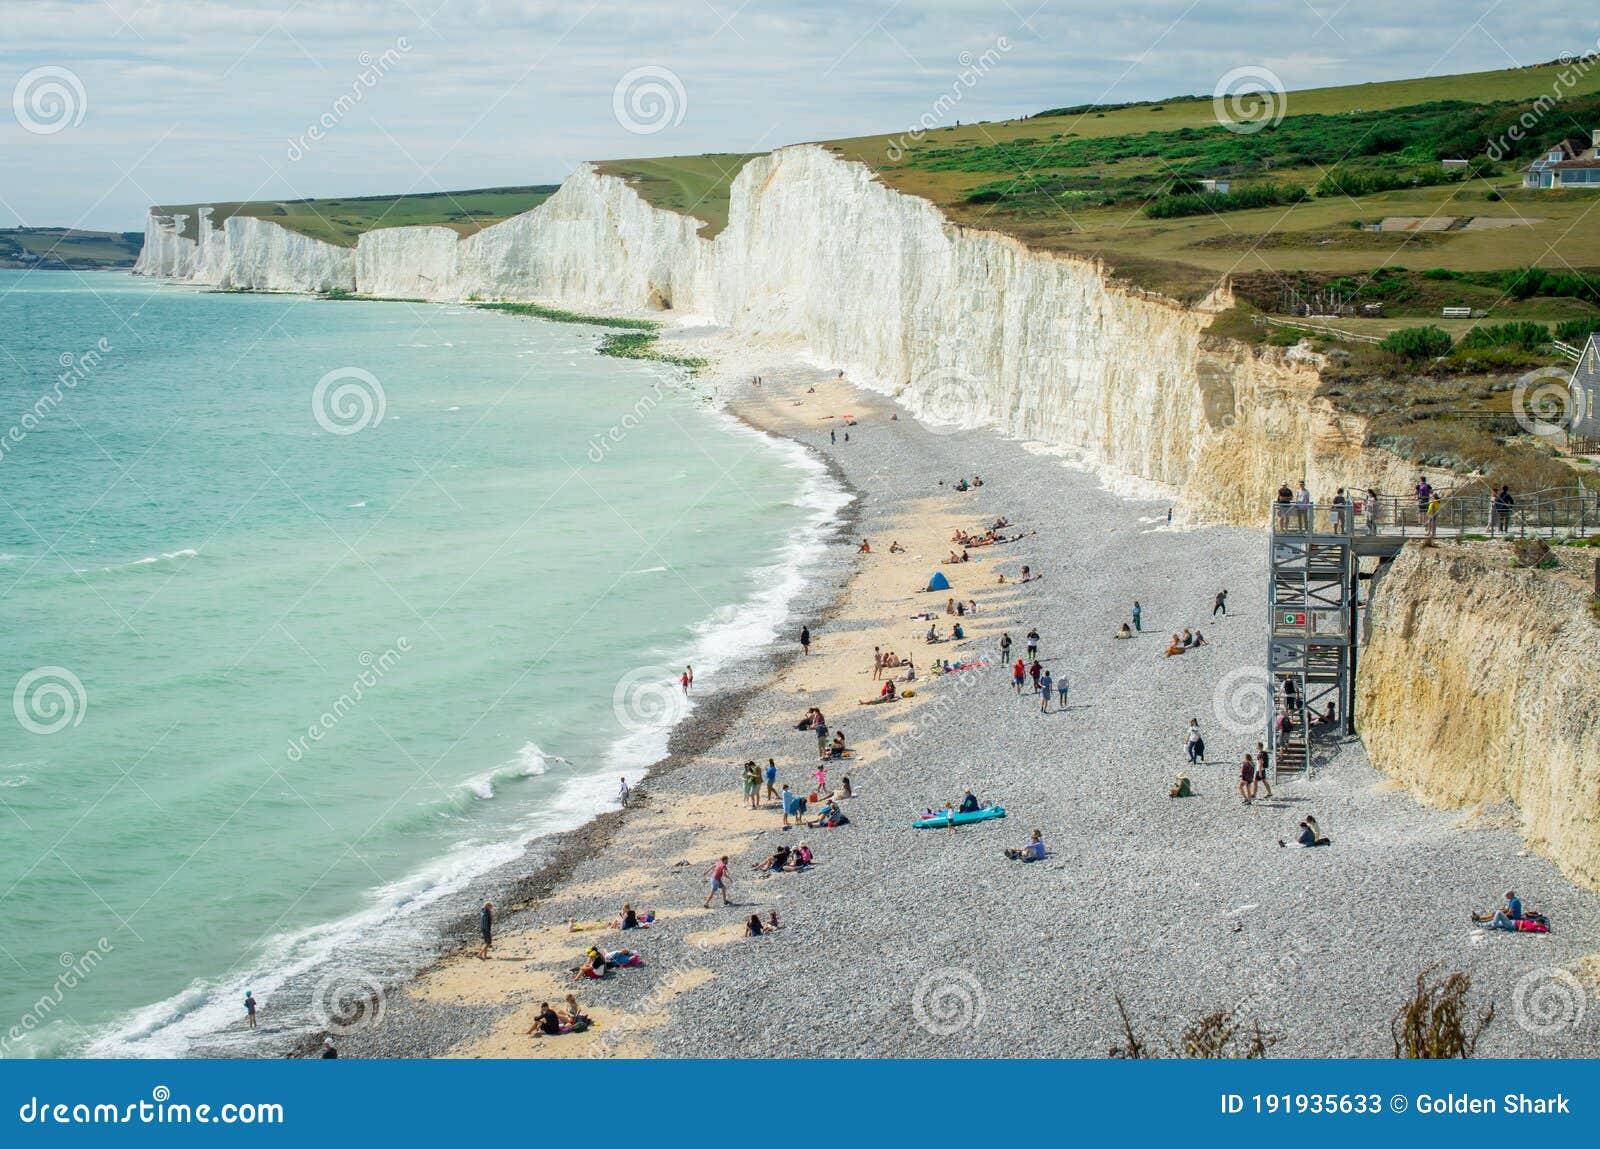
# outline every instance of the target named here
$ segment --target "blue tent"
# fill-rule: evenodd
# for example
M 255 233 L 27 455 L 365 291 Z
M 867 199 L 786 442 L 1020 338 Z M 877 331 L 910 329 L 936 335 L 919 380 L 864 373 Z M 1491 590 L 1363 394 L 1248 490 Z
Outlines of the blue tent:
M 950 583 L 942 571 L 936 571 L 932 576 L 927 587 L 927 591 L 942 591 L 950 589 Z

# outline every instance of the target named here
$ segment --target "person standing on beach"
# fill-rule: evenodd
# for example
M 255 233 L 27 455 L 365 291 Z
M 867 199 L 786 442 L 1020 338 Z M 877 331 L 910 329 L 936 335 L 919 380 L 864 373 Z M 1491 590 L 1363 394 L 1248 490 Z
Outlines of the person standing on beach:
M 803 654 L 809 656 L 811 641 L 811 634 L 808 626 L 803 626 L 801 631 L 799 640 L 802 647 Z
M 690 689 L 691 679 L 687 667 L 680 677 L 680 683 L 683 694 L 687 696 Z
M 828 728 L 825 718 L 820 709 L 815 709 L 812 729 L 816 735 L 819 757 L 825 757 L 827 753 L 827 744 Z
M 247 1016 L 247 1027 L 253 1030 L 257 1028 L 257 1002 L 253 995 L 253 991 L 247 990 L 243 1003 Z
M 1204 743 L 1196 718 L 1191 718 L 1187 738 L 1187 747 L 1188 759 L 1191 764 L 1204 761 Z
M 1250 754 L 1245 754 L 1242 764 L 1237 788 L 1245 805 L 1252 804 L 1255 788 L 1256 769 L 1254 761 Z
M 320 1055 L 320 1059 L 337 1059 L 339 1055 L 331 1037 L 325 1037 L 322 1051 Z
M 1000 659 L 1002 663 L 1010 661 L 1009 655 L 1012 645 L 1012 641 L 1008 632 L 1002 634 L 1000 641 Z
M 1041 680 L 1041 713 L 1048 713 L 1054 685 L 1052 676 L 1049 670 L 1045 670 Z
M 1026 669 L 1023 660 L 1019 657 L 1013 666 L 1013 675 L 1015 691 L 1020 696 L 1023 684 L 1026 674 Z
M 830 429 L 830 444 L 837 444 L 837 435 L 835 429 Z
M 1224 588 L 1219 590 L 1215 597 L 1213 611 L 1213 617 L 1220 613 L 1226 617 L 1227 609 L 1226 601 L 1228 592 Z
M 631 792 L 625 776 L 621 776 L 619 787 L 619 802 L 621 807 L 625 807 L 628 805 Z
M 728 906 L 728 878 L 729 860 L 728 855 L 724 855 L 702 874 L 710 878 L 710 888 L 705 903 L 705 908 L 709 909 L 714 896 L 720 891 L 723 898 L 723 905 Z
M 1036 660 L 1038 651 L 1039 637 L 1036 628 L 1029 631 L 1027 637 L 1028 642 L 1026 657 L 1031 661 Z
M 1055 679 L 1057 692 L 1058 711 L 1065 711 L 1067 707 L 1067 702 L 1069 691 L 1069 682 L 1067 673 L 1064 668 Z
M 883 667 L 883 658 L 880 647 L 874 645 L 873 660 L 874 667 L 872 675 L 873 680 L 880 680 Z
M 1033 687 L 1035 693 L 1039 692 L 1041 673 L 1043 668 L 1040 662 L 1036 659 L 1030 664 L 1029 671 Z
M 492 902 L 485 902 L 480 912 L 479 919 L 480 934 L 482 939 L 482 948 L 479 954 L 480 960 L 488 960 L 492 941 L 493 922 L 494 918 Z
M 1142 632 L 1142 609 L 1139 600 L 1134 600 L 1132 611 L 1132 621 L 1135 632 Z
M 775 785 L 777 771 L 774 760 L 770 757 L 764 773 L 765 791 L 765 798 L 777 799 L 779 795 Z
M 1258 741 L 1256 745 L 1256 761 L 1255 784 L 1258 789 L 1264 789 L 1266 798 L 1271 799 L 1273 795 L 1268 776 L 1268 754 L 1262 743 Z

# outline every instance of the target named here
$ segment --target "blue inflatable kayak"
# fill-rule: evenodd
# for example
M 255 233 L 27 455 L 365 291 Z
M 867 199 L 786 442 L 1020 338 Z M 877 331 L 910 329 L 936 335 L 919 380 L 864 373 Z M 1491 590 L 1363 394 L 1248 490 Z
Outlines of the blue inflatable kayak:
M 942 813 L 930 818 L 919 819 L 913 822 L 913 828 L 924 829 L 937 829 L 946 828 L 951 825 L 961 825 L 1006 817 L 1006 812 L 1002 806 L 992 806 L 978 811 L 967 813 L 956 813 L 952 816 Z

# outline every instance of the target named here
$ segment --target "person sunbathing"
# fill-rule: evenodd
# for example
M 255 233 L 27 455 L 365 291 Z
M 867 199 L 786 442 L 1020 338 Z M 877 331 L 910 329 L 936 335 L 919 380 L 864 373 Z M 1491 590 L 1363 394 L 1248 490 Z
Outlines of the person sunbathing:
M 858 705 L 874 705 L 882 703 L 896 701 L 898 696 L 892 679 L 885 681 L 878 696 L 858 700 Z
M 1190 648 L 1194 643 L 1193 635 L 1186 627 L 1182 633 L 1182 644 L 1185 649 Z
M 810 828 L 828 828 L 840 826 L 847 824 L 848 820 L 837 804 L 830 798 L 820 811 L 817 819 L 808 823 Z
M 1209 645 L 1208 641 L 1204 638 L 1202 633 L 1196 630 L 1193 637 L 1192 647 L 1197 648 L 1204 645 Z
M 529 1036 L 537 1032 L 544 1036 L 554 1036 L 561 1035 L 564 1031 L 560 1017 L 550 1006 L 548 1002 L 541 1002 L 539 1012 L 536 1016 L 534 1022 L 526 1032 Z
M 1300 831 L 1297 837 L 1297 842 L 1303 847 L 1314 847 L 1327 846 L 1331 844 L 1331 840 L 1322 834 L 1315 818 L 1309 815 L 1300 824 Z
M 790 868 L 796 871 L 806 868 L 813 863 L 813 854 L 806 842 L 801 842 L 790 858 Z
M 863 538 L 858 548 L 858 553 L 866 554 L 867 553 L 871 553 L 871 547 L 869 541 Z
M 889 651 L 884 656 L 883 666 L 887 668 L 896 668 L 904 665 L 903 660 L 894 651 Z
M 1179 773 L 1169 791 L 1169 798 L 1184 798 L 1194 796 L 1190 780 L 1185 774 Z
M 648 928 L 653 919 L 654 914 L 647 914 L 643 922 L 630 904 L 624 903 L 621 914 L 617 924 L 618 928 L 622 930 Z
M 788 866 L 791 852 L 787 846 L 780 846 L 766 859 L 751 867 L 753 870 L 771 873 L 780 872 Z
M 1183 654 L 1187 649 L 1182 642 L 1178 634 L 1174 633 L 1168 647 L 1166 649 L 1165 656 L 1168 657 Z
M 962 561 L 959 555 L 953 550 L 949 553 L 949 557 L 944 562 L 946 565 L 958 563 Z
M 936 625 L 930 625 L 925 637 L 927 643 L 934 644 L 943 641 L 938 633 Z
M 1134 633 L 1128 623 L 1123 623 L 1118 631 L 1113 637 L 1117 639 L 1131 639 Z
M 953 627 L 952 640 L 963 640 L 965 637 L 964 629 L 958 621 Z
M 1517 923 L 1525 917 L 1522 903 L 1513 890 L 1506 890 L 1504 906 L 1493 914 L 1480 914 L 1472 911 L 1469 918 L 1473 923 L 1513 932 L 1518 929 Z
M 906 549 L 896 540 L 892 541 L 889 549 L 889 553 L 904 553 Z
M 1030 841 L 1021 849 L 1007 849 L 1002 852 L 1009 859 L 1029 863 L 1045 859 L 1047 851 L 1042 838 L 1042 830 L 1034 829 Z
M 764 927 L 759 914 L 752 914 L 747 921 L 744 930 L 743 936 L 747 938 L 752 937 L 760 937 L 764 930 Z
M 846 751 L 846 744 L 842 731 L 835 733 L 834 737 L 830 745 L 830 755 L 834 758 L 844 758 Z

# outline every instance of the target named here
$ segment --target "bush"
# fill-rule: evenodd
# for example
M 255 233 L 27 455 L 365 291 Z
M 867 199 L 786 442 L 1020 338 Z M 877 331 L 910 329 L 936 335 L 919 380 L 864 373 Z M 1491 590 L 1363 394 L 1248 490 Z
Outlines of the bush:
M 1186 193 L 1166 195 L 1147 204 L 1143 210 L 1146 217 L 1154 219 L 1166 219 L 1275 206 L 1297 203 L 1307 199 L 1307 191 L 1302 186 L 1270 183 L 1247 186 L 1225 194 L 1211 193 Z
M 1489 349 L 1515 346 L 1530 351 L 1550 341 L 1551 337 L 1549 329 L 1541 324 L 1523 321 L 1499 325 L 1492 325 L 1475 327 L 1466 333 L 1460 341 L 1459 346 L 1464 349 Z
M 1555 330 L 1554 338 L 1562 342 L 1578 346 L 1586 344 L 1590 336 L 1600 330 L 1600 320 L 1577 319 L 1564 321 L 1558 324 Z
M 1471 986 L 1471 976 L 1455 972 L 1441 982 L 1432 980 L 1433 968 L 1418 973 L 1412 997 L 1401 1005 L 1390 1022 L 1395 1058 L 1426 1059 L 1466 1058 L 1471 1056 L 1483 1031 L 1490 1025 L 1495 1015 L 1493 1003 L 1473 1017 L 1467 1001 Z
M 1349 196 L 1356 197 L 1394 190 L 1456 182 L 1463 178 L 1463 172 L 1433 167 L 1412 169 L 1337 168 L 1322 178 L 1314 188 L 1317 197 Z
M 1434 325 L 1414 328 L 1402 328 L 1390 333 L 1380 344 L 1381 348 L 1403 359 L 1414 361 L 1446 355 L 1452 350 L 1453 343 L 1449 334 Z

